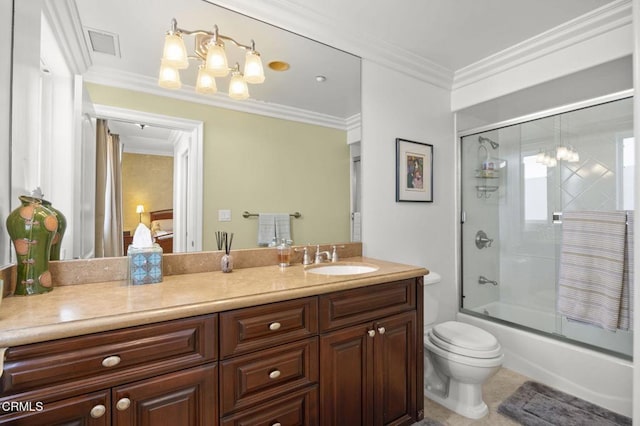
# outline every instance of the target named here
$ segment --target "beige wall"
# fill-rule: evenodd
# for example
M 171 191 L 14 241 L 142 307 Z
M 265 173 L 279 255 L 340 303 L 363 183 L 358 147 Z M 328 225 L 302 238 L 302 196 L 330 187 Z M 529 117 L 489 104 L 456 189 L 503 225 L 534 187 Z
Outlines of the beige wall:
M 142 222 L 149 226 L 149 212 L 153 211 L 173 208 L 173 157 L 165 156 L 123 153 L 122 162 L 122 177 L 123 189 L 122 194 L 123 216 L 123 230 L 133 232 L 139 223 L 140 215 L 136 213 L 136 205 L 143 204 L 145 211 L 141 216 Z
M 301 212 L 304 217 L 292 220 L 292 236 L 295 244 L 349 242 L 350 221 L 349 202 L 350 189 L 349 172 L 350 163 L 345 131 L 229 110 L 183 101 L 103 86 L 88 84 L 88 90 L 94 103 L 204 121 L 204 179 L 203 250 L 215 250 L 215 230 L 234 232 L 234 248 L 256 247 L 257 237 L 257 218 L 242 218 L 242 212 Z M 218 222 L 218 209 L 231 209 L 232 222 Z

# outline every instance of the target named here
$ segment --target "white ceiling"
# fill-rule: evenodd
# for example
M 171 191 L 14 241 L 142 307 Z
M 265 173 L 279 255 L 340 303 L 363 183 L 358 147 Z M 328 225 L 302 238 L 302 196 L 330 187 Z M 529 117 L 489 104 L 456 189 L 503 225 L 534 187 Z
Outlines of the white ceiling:
M 216 3 L 282 25 L 293 23 L 287 27 L 326 43 L 349 49 L 356 55 L 366 55 L 367 45 L 375 52 L 392 51 L 410 61 L 421 62 L 452 76 L 457 71 L 487 57 L 616 0 L 405 0 L 399 2 L 376 0 L 265 0 L 258 2 L 253 0 L 151 0 L 75 0 L 82 26 L 118 35 L 121 57 L 117 58 L 99 53 L 91 53 L 90 80 L 104 83 L 109 76 L 136 82 L 140 88 L 155 86 L 162 48 L 164 32 L 168 29 L 171 18 L 176 18 L 179 27 L 190 30 L 199 29 L 211 30 L 216 23 L 221 33 L 232 37 L 247 45 L 253 37 L 265 63 L 274 60 L 283 60 L 291 63 L 291 70 L 281 74 L 267 69 L 265 84 L 249 86 L 253 104 L 280 105 L 344 120 L 358 114 L 360 109 L 359 61 L 356 57 L 245 17 L 210 3 Z M 184 86 L 192 86 L 195 78 L 196 63 L 182 77 Z M 328 79 L 323 85 L 316 82 L 315 75 L 325 75 Z M 312 21 L 321 31 L 306 31 Z M 192 87 L 183 87 L 184 93 L 192 93 Z M 340 43 L 347 38 L 360 43 Z M 217 84 L 224 92 L 226 82 Z

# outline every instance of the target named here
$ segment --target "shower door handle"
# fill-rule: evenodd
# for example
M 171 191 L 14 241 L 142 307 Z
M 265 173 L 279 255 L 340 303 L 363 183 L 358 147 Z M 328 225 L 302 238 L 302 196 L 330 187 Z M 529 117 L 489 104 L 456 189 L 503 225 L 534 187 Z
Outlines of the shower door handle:
M 562 224 L 562 217 L 563 213 L 561 212 L 553 212 L 552 215 L 552 222 L 555 224 Z

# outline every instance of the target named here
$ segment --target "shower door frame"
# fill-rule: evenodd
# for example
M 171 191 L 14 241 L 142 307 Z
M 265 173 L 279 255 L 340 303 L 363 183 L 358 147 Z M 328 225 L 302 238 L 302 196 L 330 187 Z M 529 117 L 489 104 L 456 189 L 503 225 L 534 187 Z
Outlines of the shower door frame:
M 460 220 L 458 227 L 458 257 L 459 261 L 458 274 L 458 285 L 459 297 L 458 312 L 514 328 L 553 338 L 571 344 L 626 359 L 632 359 L 632 356 L 628 356 L 622 353 L 568 338 L 561 334 L 551 333 L 499 318 L 493 317 L 464 307 L 464 288 L 463 283 L 464 279 L 463 226 L 466 220 L 466 214 L 462 198 L 462 138 L 491 131 L 496 131 L 503 128 L 578 110 L 624 99 L 634 97 L 634 89 L 629 89 L 606 95 L 564 105 L 494 123 L 457 132 L 457 141 L 456 145 L 457 153 L 456 163 L 457 177 L 457 190 L 458 216 Z

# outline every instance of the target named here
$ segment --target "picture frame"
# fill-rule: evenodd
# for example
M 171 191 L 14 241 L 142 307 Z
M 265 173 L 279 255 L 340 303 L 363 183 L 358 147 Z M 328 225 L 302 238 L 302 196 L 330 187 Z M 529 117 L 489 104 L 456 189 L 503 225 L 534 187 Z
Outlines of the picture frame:
M 419 142 L 412 141 L 400 138 L 396 138 L 396 202 L 433 202 L 433 145 Z

